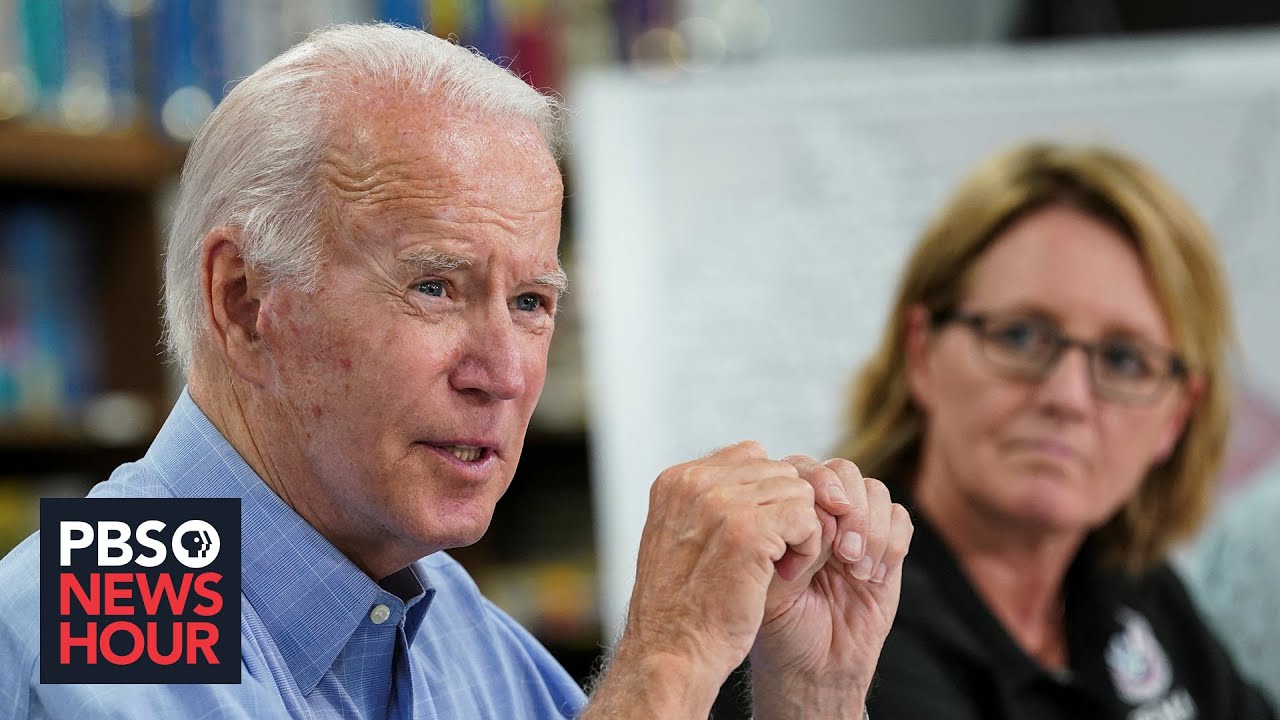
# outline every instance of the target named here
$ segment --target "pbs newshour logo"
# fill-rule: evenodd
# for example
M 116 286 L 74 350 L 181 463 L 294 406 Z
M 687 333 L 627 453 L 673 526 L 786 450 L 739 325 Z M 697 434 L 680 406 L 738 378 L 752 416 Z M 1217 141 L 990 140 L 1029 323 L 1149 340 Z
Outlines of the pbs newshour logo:
M 41 683 L 239 683 L 240 675 L 240 499 L 93 499 L 42 499 L 40 527 L 40 629 Z

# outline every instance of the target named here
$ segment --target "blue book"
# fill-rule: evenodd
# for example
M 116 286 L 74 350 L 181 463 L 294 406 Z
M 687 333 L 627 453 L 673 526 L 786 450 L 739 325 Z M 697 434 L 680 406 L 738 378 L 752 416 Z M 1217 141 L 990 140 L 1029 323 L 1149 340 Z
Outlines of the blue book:
M 15 419 L 18 406 L 18 367 L 26 338 L 25 319 L 27 314 L 21 269 L 12 247 L 14 235 L 10 230 L 9 223 L 5 218 L 7 213 L 0 212 L 0 425 L 12 423 Z
M 91 259 L 86 255 L 89 246 L 82 228 L 73 221 L 70 210 L 35 204 L 21 204 L 8 212 L 5 231 L 7 256 L 20 276 L 19 289 L 22 314 L 15 357 L 16 409 L 22 420 L 65 424 L 75 420 L 84 403 L 99 389 L 101 371 L 100 340 L 96 315 L 97 297 L 80 289 L 91 288 Z
M 13 208 L 7 213 L 6 234 L 9 258 L 17 271 L 21 312 L 16 346 L 13 353 L 13 374 L 16 381 L 15 411 L 18 421 L 50 425 L 59 420 L 64 408 L 63 397 L 64 374 L 59 350 L 60 334 L 56 317 L 55 302 L 50 296 L 53 291 L 45 286 L 55 269 L 54 235 L 46 213 L 36 205 L 24 204 Z
M 62 4 L 60 0 L 21 0 L 18 10 L 18 19 L 23 30 L 27 55 L 27 66 L 31 71 L 34 82 L 35 100 L 32 104 L 37 114 L 48 120 L 56 120 L 58 96 L 64 80 Z
M 474 22 L 466 42 L 478 50 L 491 60 L 498 62 L 502 59 L 508 57 L 504 27 L 498 10 L 495 6 L 494 0 L 474 0 Z
M 156 0 L 152 13 L 154 45 L 153 60 L 153 113 L 158 127 L 169 137 L 184 142 L 191 141 L 222 95 L 224 80 L 221 50 L 220 0 Z
M 33 92 L 34 86 L 26 46 L 25 30 L 19 20 L 18 0 L 0 0 L 0 76 L 8 76 L 13 83 L 7 91 L 0 91 L 0 121 L 25 114 L 34 102 Z
M 114 124 L 113 101 L 109 90 L 107 46 L 114 41 L 106 34 L 109 29 L 102 20 L 106 0 L 62 0 L 62 10 L 64 78 L 58 99 L 58 123 L 74 131 L 89 133 L 104 131 Z
M 374 11 L 377 19 L 387 22 L 419 28 L 425 28 L 424 0 L 376 0 Z
M 123 129 L 133 126 L 137 120 L 139 109 L 138 79 L 136 73 L 134 31 L 134 18 L 120 11 L 119 3 L 112 0 L 93 0 L 96 4 L 96 13 L 102 36 L 105 40 L 103 48 L 107 89 L 111 104 L 111 127 Z
M 198 85 L 207 92 L 215 106 L 224 97 L 227 78 L 223 56 L 222 29 L 223 0 L 188 0 L 191 16 L 193 60 L 198 80 Z

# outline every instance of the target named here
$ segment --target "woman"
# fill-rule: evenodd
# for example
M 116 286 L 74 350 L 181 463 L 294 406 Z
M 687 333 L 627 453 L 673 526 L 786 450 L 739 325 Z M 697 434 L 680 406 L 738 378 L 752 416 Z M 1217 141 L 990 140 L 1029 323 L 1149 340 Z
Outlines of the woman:
M 1205 512 L 1227 435 L 1228 397 L 1225 357 L 1232 327 L 1222 272 L 1208 231 L 1185 202 L 1137 162 L 1107 149 L 1031 144 L 1003 153 L 979 167 L 930 226 L 908 263 L 885 339 L 858 378 L 842 455 L 856 461 L 866 476 L 881 478 L 912 507 L 916 531 L 904 575 L 901 607 L 868 699 L 871 718 L 1075 719 L 1112 718 L 1165 720 L 1274 718 L 1272 710 L 1237 674 L 1164 561 L 1169 545 L 1193 532 Z

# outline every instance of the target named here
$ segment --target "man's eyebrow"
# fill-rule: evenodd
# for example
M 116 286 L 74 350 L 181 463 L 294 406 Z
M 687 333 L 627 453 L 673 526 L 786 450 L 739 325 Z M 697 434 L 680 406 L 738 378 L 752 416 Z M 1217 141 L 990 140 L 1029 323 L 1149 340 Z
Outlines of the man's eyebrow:
M 554 289 L 558 297 L 563 295 L 568 290 L 568 277 L 562 267 L 557 266 L 556 269 L 536 276 L 531 282 L 536 285 L 548 287 Z
M 428 247 L 417 247 L 398 254 L 399 261 L 413 266 L 423 273 L 446 273 L 457 269 L 474 265 L 473 259 Z M 558 296 L 563 295 L 568 290 L 568 277 L 563 268 L 558 265 L 555 269 L 536 276 L 530 281 L 531 284 L 548 287 L 554 290 Z
M 414 266 L 422 272 L 431 273 L 444 273 L 472 265 L 472 261 L 468 258 L 427 247 L 418 247 L 406 251 L 399 254 L 398 259 L 402 262 Z

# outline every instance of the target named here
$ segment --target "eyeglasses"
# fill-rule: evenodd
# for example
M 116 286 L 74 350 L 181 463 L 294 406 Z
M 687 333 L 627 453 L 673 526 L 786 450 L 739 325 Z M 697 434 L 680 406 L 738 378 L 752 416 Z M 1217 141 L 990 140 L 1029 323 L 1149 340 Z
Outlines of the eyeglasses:
M 1030 381 L 1040 381 L 1047 377 L 1067 349 L 1078 346 L 1087 356 L 1092 389 L 1099 398 L 1130 404 L 1153 403 L 1175 381 L 1181 381 L 1188 376 L 1188 366 L 1178 355 L 1165 348 L 1136 339 L 1119 337 L 1087 342 L 1065 335 L 1052 321 L 1032 315 L 996 315 L 948 311 L 933 315 L 932 325 L 936 328 L 955 322 L 966 326 L 975 332 L 982 355 L 995 369 L 1012 378 Z

